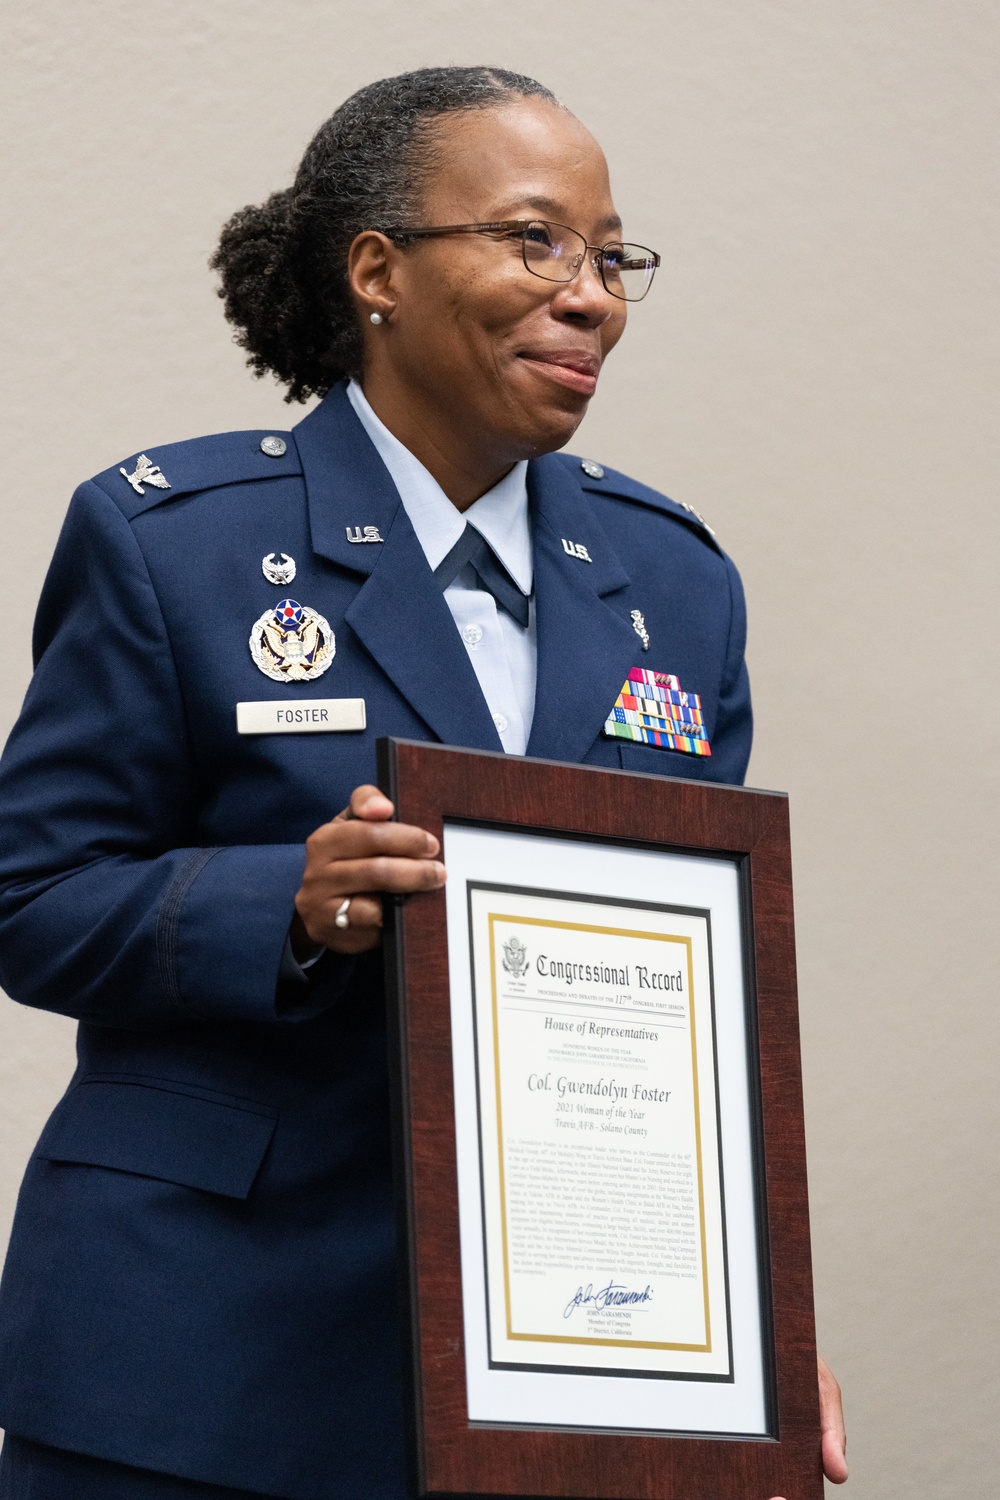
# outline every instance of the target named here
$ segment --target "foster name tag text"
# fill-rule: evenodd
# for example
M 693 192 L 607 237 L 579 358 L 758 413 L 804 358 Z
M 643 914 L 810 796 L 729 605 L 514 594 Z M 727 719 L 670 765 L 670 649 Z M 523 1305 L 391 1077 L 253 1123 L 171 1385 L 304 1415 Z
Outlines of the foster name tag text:
M 245 735 L 365 730 L 366 724 L 365 700 L 361 698 L 343 698 L 339 699 L 282 700 L 239 702 L 236 707 L 238 733 Z

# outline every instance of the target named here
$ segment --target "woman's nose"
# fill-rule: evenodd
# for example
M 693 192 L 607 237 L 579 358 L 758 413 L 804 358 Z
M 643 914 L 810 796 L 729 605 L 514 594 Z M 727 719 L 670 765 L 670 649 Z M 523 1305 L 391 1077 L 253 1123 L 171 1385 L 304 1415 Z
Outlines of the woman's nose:
M 615 300 L 605 288 L 601 274 L 599 252 L 579 256 L 579 270 L 572 281 L 562 284 L 552 302 L 553 310 L 557 315 L 578 320 L 584 318 L 589 326 L 599 326 L 615 311 Z

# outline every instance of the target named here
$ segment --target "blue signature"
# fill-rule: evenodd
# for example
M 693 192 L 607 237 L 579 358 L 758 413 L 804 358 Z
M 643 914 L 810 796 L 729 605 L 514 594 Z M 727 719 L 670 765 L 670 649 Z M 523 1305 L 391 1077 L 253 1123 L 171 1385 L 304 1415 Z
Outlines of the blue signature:
M 640 1305 L 651 1301 L 653 1295 L 651 1287 L 647 1284 L 643 1291 L 630 1290 L 612 1280 L 604 1287 L 595 1291 L 591 1282 L 586 1288 L 580 1287 L 565 1307 L 563 1316 L 568 1319 L 577 1307 L 589 1306 L 601 1310 L 614 1306 L 625 1306 Z

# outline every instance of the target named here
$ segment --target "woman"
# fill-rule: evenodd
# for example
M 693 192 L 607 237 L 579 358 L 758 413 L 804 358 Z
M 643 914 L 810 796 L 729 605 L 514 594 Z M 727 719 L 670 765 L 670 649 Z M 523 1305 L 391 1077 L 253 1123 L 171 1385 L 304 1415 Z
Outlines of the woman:
M 696 516 L 631 480 L 563 455 L 657 257 L 621 241 L 603 156 L 589 133 L 536 82 L 494 69 L 428 69 L 363 88 L 319 130 L 291 188 L 233 217 L 214 257 L 229 315 L 257 373 L 274 372 L 294 399 L 325 397 L 293 433 L 233 433 L 133 455 L 76 492 L 43 594 L 35 633 L 36 675 L 2 763 L 1 981 L 14 998 L 80 1018 L 79 1068 L 28 1166 L 0 1300 L 0 1417 L 7 1429 L 0 1497 L 273 1495 L 300 1500 L 404 1495 L 380 969 L 380 893 L 432 890 L 446 878 L 433 837 L 398 823 L 373 784 L 375 739 L 387 733 L 601 765 L 740 782 L 751 746 L 742 598 L 736 571 Z M 604 732 L 629 669 L 648 664 L 700 695 L 708 740 L 655 748 Z M 838 1401 L 827 1399 L 828 1468 L 838 1478 Z

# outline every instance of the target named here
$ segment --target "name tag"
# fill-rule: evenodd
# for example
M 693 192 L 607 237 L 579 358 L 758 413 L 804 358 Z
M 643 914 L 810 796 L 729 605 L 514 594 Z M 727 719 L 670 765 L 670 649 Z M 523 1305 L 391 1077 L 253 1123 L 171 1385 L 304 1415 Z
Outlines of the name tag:
M 344 731 L 360 731 L 366 728 L 365 700 L 361 698 L 344 698 L 340 699 L 323 699 L 245 702 L 236 703 L 237 731 L 244 735 Z

